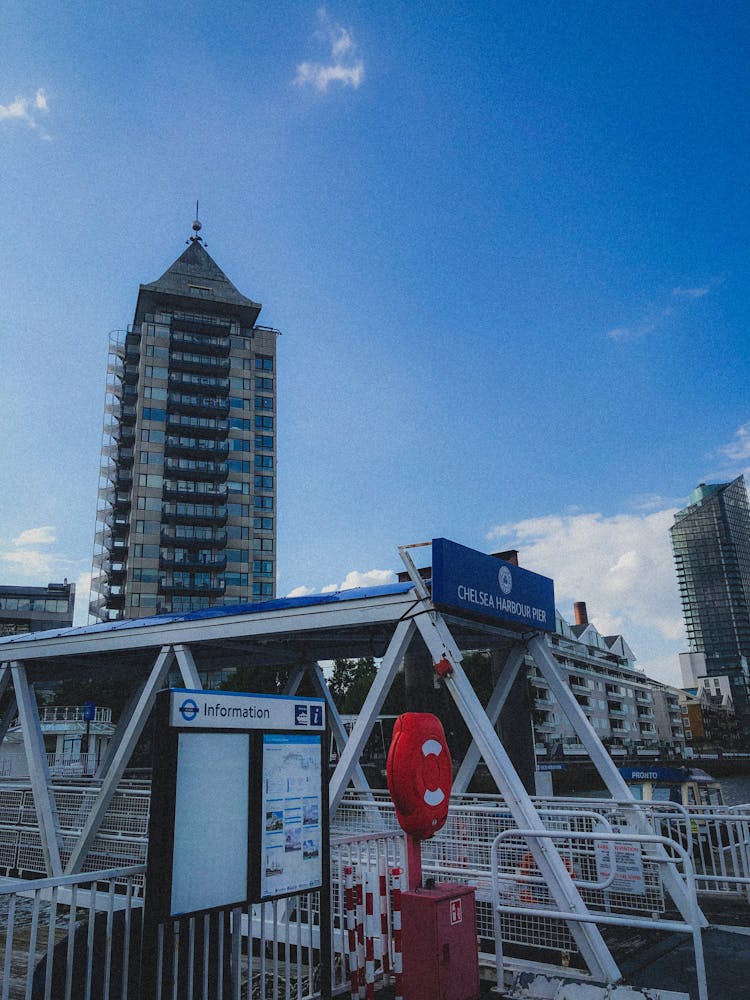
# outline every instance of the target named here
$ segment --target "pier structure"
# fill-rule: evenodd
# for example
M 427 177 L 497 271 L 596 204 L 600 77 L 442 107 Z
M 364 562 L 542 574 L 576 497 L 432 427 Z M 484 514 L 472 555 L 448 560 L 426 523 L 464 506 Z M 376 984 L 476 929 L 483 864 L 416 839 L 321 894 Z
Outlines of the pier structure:
M 640 839 L 685 928 L 706 925 L 687 884 L 669 861 L 663 838 L 653 837 L 653 827 L 636 803 L 573 694 L 561 680 L 560 671 L 540 632 L 434 601 L 433 589 L 414 564 L 414 545 L 398 549 L 410 579 L 404 583 L 108 623 L 6 639 L 0 643 L 0 692 L 12 694 L 0 723 L 0 744 L 16 712 L 20 720 L 47 875 L 70 878 L 90 868 L 89 856 L 105 816 L 149 718 L 158 691 L 173 679 L 186 688 L 202 689 L 201 678 L 244 665 L 259 673 L 283 666 L 290 672 L 285 694 L 293 695 L 304 686 L 327 701 L 329 725 L 340 754 L 328 788 L 333 822 L 352 785 L 358 802 L 365 802 L 374 830 L 388 826 L 359 760 L 394 679 L 417 635 L 428 649 L 436 677 L 451 696 L 474 739 L 455 780 L 458 793 L 465 790 L 481 757 L 501 793 L 503 812 L 498 831 L 513 828 L 525 837 L 528 879 L 544 885 L 552 915 L 566 925 L 568 935 L 592 981 L 607 984 L 619 982 L 622 974 L 582 895 L 576 874 L 559 850 L 543 808 L 527 793 L 494 726 L 526 656 L 530 656 L 549 684 L 597 768 L 631 835 Z M 132 683 L 131 697 L 96 773 L 91 797 L 74 838 L 62 833 L 32 685 L 63 669 L 109 667 L 116 662 Z M 348 734 L 328 689 L 320 661 L 374 655 L 381 659 L 377 674 L 354 727 Z M 506 664 L 484 709 L 461 666 L 463 651 L 485 649 L 503 652 Z

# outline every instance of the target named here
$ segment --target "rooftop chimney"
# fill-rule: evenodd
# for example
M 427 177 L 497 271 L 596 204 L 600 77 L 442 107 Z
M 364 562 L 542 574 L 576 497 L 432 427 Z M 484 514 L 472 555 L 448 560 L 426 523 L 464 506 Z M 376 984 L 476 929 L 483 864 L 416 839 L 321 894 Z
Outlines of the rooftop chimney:
M 575 625 L 588 625 L 588 619 L 586 603 L 582 601 L 574 602 L 574 607 Z

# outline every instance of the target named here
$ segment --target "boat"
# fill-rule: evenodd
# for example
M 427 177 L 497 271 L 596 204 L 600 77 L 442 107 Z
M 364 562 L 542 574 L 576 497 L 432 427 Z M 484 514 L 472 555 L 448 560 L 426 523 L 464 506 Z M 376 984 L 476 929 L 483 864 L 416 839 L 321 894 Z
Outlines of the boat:
M 635 799 L 642 801 L 667 802 L 677 803 L 687 807 L 704 806 L 723 807 L 724 801 L 721 786 L 717 780 L 700 768 L 684 766 L 678 767 L 647 764 L 642 766 L 624 766 L 617 769 L 627 784 Z

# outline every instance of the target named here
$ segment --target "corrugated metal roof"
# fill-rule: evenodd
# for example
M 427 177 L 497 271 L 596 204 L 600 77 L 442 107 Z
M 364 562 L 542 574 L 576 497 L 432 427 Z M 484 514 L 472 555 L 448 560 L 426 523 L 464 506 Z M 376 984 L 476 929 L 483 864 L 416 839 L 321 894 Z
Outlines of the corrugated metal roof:
M 242 615 L 262 615 L 281 610 L 333 604 L 347 601 L 405 594 L 414 586 L 409 582 L 362 588 L 355 588 L 327 593 L 281 598 L 268 601 L 210 608 L 183 613 L 169 613 L 155 616 L 129 619 L 61 629 L 49 629 L 42 632 L 28 633 L 0 638 L 0 644 L 7 645 L 27 642 L 31 640 L 113 633 L 118 631 L 151 627 L 155 625 L 184 622 L 207 621 L 224 617 Z

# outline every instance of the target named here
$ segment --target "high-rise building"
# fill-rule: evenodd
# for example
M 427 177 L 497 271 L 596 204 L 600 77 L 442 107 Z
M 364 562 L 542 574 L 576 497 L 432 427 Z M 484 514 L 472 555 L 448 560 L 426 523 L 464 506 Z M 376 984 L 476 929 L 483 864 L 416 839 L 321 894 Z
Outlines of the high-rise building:
M 208 254 L 196 219 L 187 249 L 156 282 L 140 286 L 132 327 L 110 336 L 101 473 L 90 612 L 102 620 L 129 618 L 272 598 L 275 594 L 276 507 L 276 330 L 256 323 L 262 306 L 241 294 Z
M 698 486 L 690 496 L 688 506 L 677 513 L 670 531 L 690 653 L 703 655 L 706 676 L 728 676 L 742 739 L 747 743 L 750 739 L 750 511 L 744 479 L 740 476 L 732 482 Z
M 0 586 L 0 635 L 12 635 L 72 626 L 75 598 L 75 584 L 68 583 L 67 579 L 62 583 L 50 583 L 47 587 L 29 586 Z

